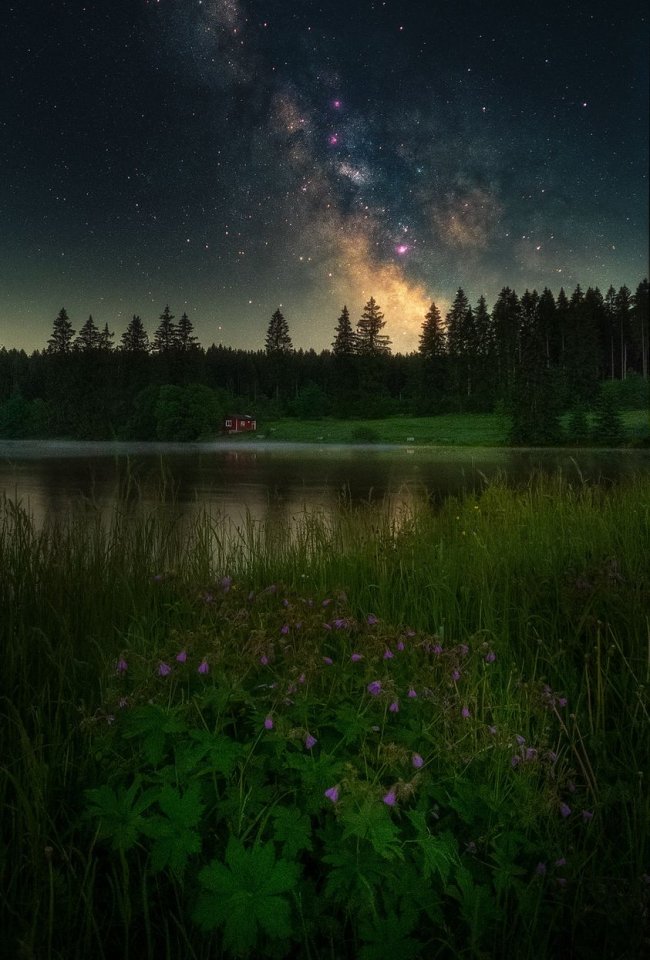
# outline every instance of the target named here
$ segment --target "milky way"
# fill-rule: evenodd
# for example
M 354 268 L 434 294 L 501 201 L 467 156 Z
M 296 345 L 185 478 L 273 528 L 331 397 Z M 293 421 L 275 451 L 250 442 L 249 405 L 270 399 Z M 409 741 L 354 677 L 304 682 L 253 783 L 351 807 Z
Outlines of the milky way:
M 424 314 L 433 299 L 444 309 L 460 284 L 474 301 L 483 292 L 492 301 L 503 284 L 516 288 L 636 284 L 647 271 L 647 21 L 641 3 L 623 3 L 598 15 L 592 3 L 544 3 L 539 11 L 508 3 L 308 0 L 120 0 L 102 5 L 44 0 L 37 14 L 11 4 L 4 61 L 6 98 L 2 166 L 5 225 L 1 245 L 6 280 L 0 301 L 0 343 L 41 347 L 62 304 L 80 326 L 88 313 L 120 332 L 135 311 L 152 330 L 165 302 L 177 313 L 187 309 L 201 341 L 260 348 L 270 314 L 281 304 L 297 347 L 328 347 L 341 306 L 347 303 L 354 321 L 371 295 L 380 303 L 395 350 L 413 350 Z

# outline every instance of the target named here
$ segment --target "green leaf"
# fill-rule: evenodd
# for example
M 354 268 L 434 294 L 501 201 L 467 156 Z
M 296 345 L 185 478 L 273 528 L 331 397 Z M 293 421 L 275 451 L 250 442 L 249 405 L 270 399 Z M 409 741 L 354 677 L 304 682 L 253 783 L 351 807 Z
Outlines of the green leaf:
M 188 776 L 197 773 L 203 776 L 218 773 L 227 778 L 232 774 L 237 762 L 244 754 L 243 747 L 224 735 L 211 733 L 204 730 L 190 730 L 190 740 L 177 745 L 176 752 L 176 766 L 180 777 Z
M 200 852 L 201 846 L 200 836 L 195 828 L 200 821 L 204 806 L 199 796 L 199 786 L 195 783 L 182 795 L 172 786 L 165 786 L 160 792 L 158 802 L 164 816 L 151 817 L 143 826 L 143 833 L 154 840 L 151 852 L 153 871 L 160 871 L 168 867 L 177 875 L 182 875 L 190 855 Z
M 311 818 L 306 814 L 302 813 L 298 807 L 294 806 L 288 807 L 282 806 L 276 808 L 273 812 L 274 825 L 273 838 L 278 842 L 283 844 L 282 851 L 284 857 L 288 859 L 294 859 L 300 851 L 305 850 L 311 851 L 313 847 L 311 837 Z
M 134 708 L 131 712 L 125 715 L 125 725 L 124 736 L 128 739 L 138 739 L 141 743 L 142 750 L 148 763 L 155 767 L 160 764 L 165 753 L 167 737 L 171 734 L 185 732 L 186 726 L 183 720 L 172 710 L 168 710 L 154 704 Z
M 392 821 L 387 806 L 373 798 L 366 798 L 358 809 L 349 808 L 343 810 L 340 818 L 344 828 L 343 839 L 353 836 L 362 839 L 368 840 L 379 855 L 389 860 L 396 858 L 403 859 L 398 828 Z
M 127 790 L 121 785 L 116 791 L 107 785 L 84 791 L 88 802 L 86 816 L 99 820 L 98 838 L 110 840 L 113 849 L 125 852 L 134 846 L 140 834 L 144 831 L 145 821 L 142 814 L 154 801 L 156 794 L 153 790 L 140 792 L 140 782 L 137 778 Z
M 205 930 L 223 927 L 224 951 L 243 955 L 255 947 L 260 927 L 265 935 L 272 938 L 287 937 L 291 934 L 290 905 L 284 896 L 296 887 L 299 872 L 297 865 L 282 859 L 276 860 L 274 845 L 270 843 L 245 848 L 239 839 L 231 836 L 225 854 L 225 863 L 215 860 L 199 873 L 199 883 L 203 889 L 194 911 L 194 920 Z
M 360 924 L 359 932 L 361 937 L 365 942 L 359 953 L 359 960 L 393 960 L 397 957 L 407 960 L 421 956 L 422 944 L 408 936 L 415 927 L 415 922 L 410 919 L 399 917 L 393 912 L 389 912 L 385 918 L 377 916 Z

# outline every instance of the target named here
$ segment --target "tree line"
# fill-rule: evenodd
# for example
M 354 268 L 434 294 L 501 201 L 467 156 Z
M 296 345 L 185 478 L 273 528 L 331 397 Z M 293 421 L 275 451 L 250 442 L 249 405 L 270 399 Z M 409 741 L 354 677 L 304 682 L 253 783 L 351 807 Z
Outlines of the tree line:
M 393 355 L 381 306 L 371 297 L 354 325 L 345 305 L 334 325 L 330 350 L 294 350 L 287 321 L 278 308 L 268 322 L 263 350 L 242 350 L 216 344 L 204 350 L 186 313 L 177 320 L 166 305 L 151 339 L 139 315 L 133 315 L 118 343 L 106 323 L 100 330 L 91 315 L 76 332 L 64 307 L 56 317 L 45 348 L 30 355 L 15 349 L 0 348 L 0 436 L 53 436 L 80 438 L 169 439 L 189 440 L 216 434 L 226 412 L 253 412 L 260 420 L 286 416 L 317 418 L 328 415 L 352 418 L 502 410 L 512 415 L 512 442 L 552 443 L 559 439 L 558 417 L 568 409 L 579 419 L 606 394 L 626 406 L 647 403 L 649 343 L 648 280 L 644 279 L 633 294 L 626 286 L 606 291 L 577 286 L 571 295 L 526 290 L 522 296 L 504 286 L 490 311 L 483 295 L 473 307 L 461 288 L 444 316 L 434 301 L 422 320 L 417 352 Z

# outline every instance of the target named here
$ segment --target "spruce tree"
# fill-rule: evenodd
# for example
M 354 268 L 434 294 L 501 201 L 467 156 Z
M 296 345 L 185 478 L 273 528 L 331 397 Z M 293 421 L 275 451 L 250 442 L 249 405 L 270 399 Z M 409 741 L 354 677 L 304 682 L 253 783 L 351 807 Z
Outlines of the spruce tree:
M 419 339 L 419 352 L 425 361 L 430 361 L 435 358 L 439 358 L 445 355 L 446 338 L 442 326 L 441 314 L 435 302 L 432 302 L 427 314 L 426 312 Z
M 126 330 L 122 335 L 121 340 L 121 349 L 126 352 L 137 353 L 148 353 L 150 348 L 149 343 L 148 336 L 143 326 L 142 320 L 139 315 L 133 315 L 132 320 L 130 321 Z
M 267 354 L 272 355 L 286 354 L 293 352 L 293 345 L 289 334 L 287 322 L 279 308 L 273 314 L 268 327 L 265 344 Z
M 638 344 L 640 358 L 639 371 L 643 379 L 647 380 L 649 375 L 650 345 L 650 318 L 649 301 L 650 287 L 647 277 L 638 285 L 633 298 L 633 307 L 632 316 L 634 336 Z
M 361 317 L 357 322 L 357 351 L 360 356 L 373 356 L 388 355 L 390 351 L 390 340 L 387 336 L 380 333 L 385 325 L 384 316 L 375 300 L 372 296 L 365 306 Z
M 168 304 L 159 318 L 160 323 L 154 335 L 152 346 L 152 352 L 160 354 L 164 354 L 172 352 L 178 345 L 177 330 L 176 325 L 173 323 L 174 317 L 170 312 Z
M 99 349 L 105 351 L 109 351 L 113 349 L 114 332 L 110 331 L 106 322 L 103 329 L 99 335 Z
M 88 352 L 98 349 L 100 342 L 100 334 L 94 322 L 92 315 L 89 315 L 88 320 L 82 325 L 74 344 L 74 348 L 82 352 Z
M 356 351 L 356 343 L 357 339 L 351 324 L 348 308 L 344 305 L 342 312 L 338 320 L 335 330 L 335 338 L 332 344 L 332 351 L 334 356 L 338 358 L 347 357 L 354 355 Z
M 51 336 L 48 341 L 46 352 L 51 355 L 58 355 L 69 354 L 72 349 L 75 332 L 68 317 L 66 310 L 62 307 L 53 325 L 53 331 Z
M 179 348 L 183 351 L 189 351 L 197 348 L 198 344 L 197 338 L 193 334 L 193 325 L 185 311 L 179 321 L 177 327 L 177 340 Z

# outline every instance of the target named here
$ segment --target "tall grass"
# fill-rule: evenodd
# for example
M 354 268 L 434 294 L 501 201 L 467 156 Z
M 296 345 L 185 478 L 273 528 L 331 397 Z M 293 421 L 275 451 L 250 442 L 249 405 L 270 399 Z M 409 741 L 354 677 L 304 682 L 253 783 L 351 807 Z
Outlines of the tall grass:
M 133 915 L 138 913 L 138 956 L 230 956 L 219 938 L 201 932 L 183 903 L 183 886 L 102 847 L 85 813 L 84 791 L 124 772 L 128 761 L 105 736 L 115 686 L 115 663 L 126 651 L 145 673 L 172 649 L 219 634 L 221 671 L 245 686 L 253 658 L 280 623 L 275 607 L 246 613 L 247 592 L 307 599 L 337 598 L 336 605 L 357 625 L 378 618 L 384 637 L 413 635 L 496 655 L 495 669 L 488 681 L 479 656 L 465 692 L 474 717 L 520 734 L 529 743 L 553 735 L 569 780 L 594 816 L 588 832 L 572 834 L 566 857 L 580 863 L 580 872 L 543 902 L 552 922 L 543 941 L 530 903 L 525 915 L 520 887 L 497 885 L 501 925 L 482 941 L 476 931 L 461 942 L 467 956 L 586 956 L 631 957 L 643 947 L 642 926 L 648 899 L 650 809 L 646 781 L 650 758 L 647 694 L 650 670 L 650 479 L 645 475 L 615 486 L 571 484 L 561 476 L 533 479 L 525 490 L 513 491 L 497 481 L 478 494 L 415 510 L 396 503 L 341 507 L 334 515 L 305 514 L 290 524 L 246 522 L 239 527 L 206 514 L 191 522 L 168 511 L 143 515 L 118 509 L 108 524 L 88 507 L 41 529 L 10 499 L 0 504 L 0 724 L 0 808 L 2 815 L 0 942 L 11 956 L 55 958 L 126 956 L 134 938 Z M 533 800 L 501 764 L 479 762 L 494 797 L 511 796 L 524 828 L 535 815 Z M 314 918 L 298 911 L 302 930 L 286 948 L 297 956 L 356 955 L 360 933 L 337 951 L 314 933 Z M 450 728 L 444 736 L 463 746 L 445 776 L 463 779 L 470 758 L 489 756 L 479 724 L 469 736 Z M 328 693 L 313 683 L 314 699 L 324 711 L 340 696 L 353 696 L 355 681 L 343 670 Z M 535 705 L 545 685 L 569 701 L 564 710 L 551 698 L 543 715 Z M 231 589 L 216 620 L 212 601 L 224 576 L 233 580 Z M 452 956 L 457 948 L 440 941 L 423 956 Z M 189 687 L 178 690 L 168 705 L 194 702 Z M 518 948 L 507 954 L 508 930 L 517 928 Z M 557 845 L 557 826 L 534 827 Z M 159 697 L 143 679 L 140 702 Z M 423 713 L 421 730 L 434 735 Z M 310 642 L 319 634 L 315 618 Z

